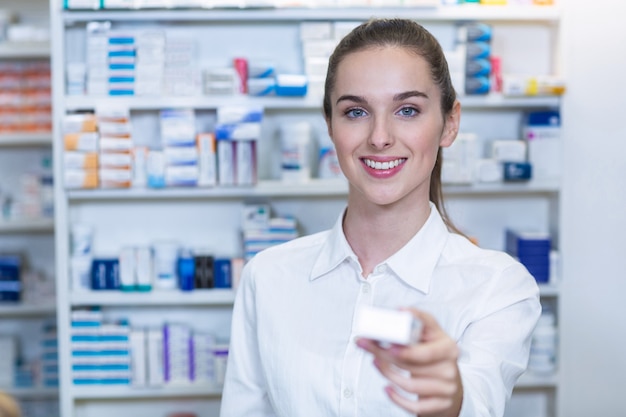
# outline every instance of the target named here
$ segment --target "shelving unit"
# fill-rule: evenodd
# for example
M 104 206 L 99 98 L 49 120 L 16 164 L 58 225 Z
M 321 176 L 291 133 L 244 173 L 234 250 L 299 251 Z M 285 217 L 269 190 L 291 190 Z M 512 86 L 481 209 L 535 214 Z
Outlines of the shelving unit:
M 14 337 L 18 342 L 18 357 L 26 362 L 29 370 L 38 367 L 38 375 L 33 375 L 34 387 L 10 386 L 0 387 L 4 391 L 16 398 L 21 407 L 24 417 L 32 416 L 41 411 L 50 416 L 58 415 L 59 387 L 39 386 L 46 384 L 38 379 L 44 374 L 39 366 L 42 356 L 41 340 L 44 326 L 55 322 L 56 302 L 53 297 L 35 301 L 25 293 L 22 302 L 0 302 L 0 335 Z M 0 131 L 0 194 L 18 197 L 19 177 L 22 173 L 36 172 L 41 166 L 41 159 L 52 154 L 52 133 L 41 124 L 26 131 L 22 125 L 17 129 L 6 129 L 4 116 Z M 54 220 L 50 218 L 30 218 L 23 216 L 6 218 L 5 210 L 0 215 L 0 253 L 20 253 L 24 255 L 29 270 L 43 273 L 51 281 L 54 276 Z M 8 41 L 4 37 L 0 45 L 0 63 L 26 63 L 47 61 L 50 57 L 50 41 Z M 1 8 L 16 15 L 19 22 L 42 28 L 48 23 L 48 0 L 23 0 L 18 2 L 2 2 Z M 12 90 L 3 78 L 3 116 Z M 14 116 L 25 109 L 13 108 L 8 112 Z M 18 384 L 27 384 L 22 377 L 18 377 Z M 16 103 L 15 98 L 11 98 L 11 105 Z M 2 355 L 8 357 L 8 352 L 2 351 Z M 7 76 L 3 67 L 3 77 Z M 27 285 L 25 278 L 22 285 Z
M 50 399 L 54 399 L 58 397 L 59 392 L 58 388 L 10 388 L 5 391 L 9 394 L 19 399 L 40 399 L 45 398 Z
M 50 147 L 52 144 L 52 134 L 48 132 L 28 133 L 4 134 L 0 134 L 0 147 Z
M 108 98 L 98 98 L 78 96 L 67 96 L 66 109 L 70 111 L 93 110 L 99 104 L 123 105 L 128 107 L 132 110 L 158 110 L 164 108 L 181 108 L 214 109 L 220 106 L 235 105 L 258 105 L 263 107 L 267 110 L 279 111 L 290 110 L 318 110 L 321 106 L 321 98 L 309 97 L 302 98 L 298 97 L 289 98 L 281 97 L 240 97 L 232 96 L 220 97 L 200 96 L 178 97 L 140 97 Z M 461 97 L 463 109 L 522 109 L 558 107 L 561 100 L 557 97 L 542 96 L 538 97 L 507 97 L 494 95 L 486 97 Z
M 49 42 L 2 42 L 0 45 L 0 59 L 39 58 L 48 58 L 50 55 L 50 46 Z
M 57 306 L 52 302 L 42 304 L 30 304 L 20 303 L 10 304 L 8 303 L 0 304 L 0 318 L 5 318 L 34 317 L 53 316 Z
M 105 291 L 71 292 L 69 284 L 69 231 L 72 223 L 78 221 L 96 224 L 94 247 L 102 253 L 115 253 L 123 244 L 140 242 L 144 244 L 153 239 L 186 239 L 190 245 L 214 246 L 228 255 L 240 249 L 238 240 L 239 212 L 245 202 L 268 202 L 278 214 L 295 214 L 304 234 L 326 229 L 333 224 L 345 202 L 347 187 L 345 181 L 312 180 L 305 184 L 285 184 L 275 178 L 269 161 L 261 161 L 259 168 L 259 183 L 252 187 L 67 190 L 59 183 L 55 184 L 58 294 L 58 319 L 61 353 L 61 408 L 63 417 L 106 416 L 106 406 L 118 401 L 121 417 L 125 411 L 144 407 L 153 411 L 165 402 L 192 397 L 194 407 L 218 407 L 220 387 L 202 385 L 151 387 L 87 387 L 72 385 L 70 369 L 69 323 L 72 310 L 85 307 L 98 306 L 113 317 L 136 317 L 140 325 L 154 324 L 156 315 L 172 314 L 176 318 L 195 322 L 200 313 L 210 326 L 222 329 L 229 327 L 219 320 L 228 320 L 235 293 L 229 290 L 211 290 L 188 293 L 177 291 L 154 291 L 147 293 L 129 293 Z M 197 54 L 246 53 L 246 38 L 253 30 L 264 39 L 294 37 L 301 21 L 362 21 L 374 16 L 412 18 L 440 29 L 462 22 L 477 20 L 505 26 L 515 36 L 522 25 L 538 26 L 543 31 L 558 32 L 561 10 L 557 7 L 487 7 L 266 9 L 61 11 L 61 0 L 52 0 L 52 13 L 55 122 L 55 161 L 62 161 L 60 122 L 66 113 L 94 110 L 98 105 L 110 104 L 128 107 L 132 117 L 155 120 L 154 114 L 165 108 L 190 108 L 208 113 L 223 105 L 259 105 L 265 109 L 262 146 L 271 148 L 270 136 L 275 127 L 283 121 L 302 117 L 323 123 L 320 113 L 321 98 L 239 97 L 213 97 L 201 95 L 180 97 L 131 97 L 117 98 L 64 95 L 64 64 L 83 58 L 83 52 L 69 49 L 82 44 L 80 38 L 88 21 L 111 21 L 113 27 L 129 30 L 135 27 L 173 29 L 178 33 L 189 32 L 207 40 Z M 558 231 L 559 182 L 532 182 L 527 183 L 457 185 L 444 187 L 452 216 L 488 247 L 501 248 L 502 230 L 511 223 L 512 212 L 520 215 L 511 226 L 533 226 Z M 469 129 L 480 129 L 489 138 L 510 138 L 517 133 L 521 113 L 528 110 L 560 108 L 559 97 L 508 97 L 490 95 L 459 97 L 468 119 L 463 121 Z M 554 401 L 559 391 L 559 375 L 541 376 L 525 374 L 515 389 L 545 393 Z M 290 49 L 281 54 L 285 68 L 299 68 L 297 45 L 288 44 Z M 540 286 L 542 297 L 558 305 L 559 286 Z M 229 49 L 210 38 L 213 29 L 220 40 L 231 34 Z M 258 54 L 268 54 L 282 45 L 261 46 Z M 553 53 L 540 64 L 553 65 Z M 56 164 L 56 176 L 62 175 L 60 164 Z M 268 152 L 259 152 L 262 159 Z

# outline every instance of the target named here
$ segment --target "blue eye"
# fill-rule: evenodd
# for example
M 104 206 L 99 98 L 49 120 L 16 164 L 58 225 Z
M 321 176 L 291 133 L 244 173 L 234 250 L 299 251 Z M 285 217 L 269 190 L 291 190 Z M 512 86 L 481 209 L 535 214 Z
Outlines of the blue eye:
M 418 110 L 412 107 L 403 107 L 399 112 L 400 115 L 403 116 L 408 117 L 417 115 L 419 113 Z
M 359 118 L 365 116 L 366 112 L 362 109 L 356 108 L 352 109 L 349 109 L 345 114 L 350 118 Z

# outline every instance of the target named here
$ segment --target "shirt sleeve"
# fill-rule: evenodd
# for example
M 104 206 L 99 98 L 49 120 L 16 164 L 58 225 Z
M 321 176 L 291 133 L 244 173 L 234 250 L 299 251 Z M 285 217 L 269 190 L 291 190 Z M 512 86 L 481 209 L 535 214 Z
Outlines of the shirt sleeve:
M 463 385 L 464 397 L 459 417 L 499 417 L 503 416 L 506 403 L 510 397 L 515 383 L 527 367 L 530 349 L 531 337 L 541 312 L 538 288 L 534 279 L 522 264 L 516 263 L 506 268 L 493 282 L 490 289 L 485 292 L 485 298 L 478 313 L 466 329 L 459 342 L 460 351 L 459 366 Z
M 262 369 L 258 346 L 256 306 L 255 297 L 255 284 L 252 271 L 255 260 L 251 260 L 244 268 L 234 304 L 231 331 L 231 336 L 227 366 L 221 405 L 220 417 L 271 417 L 275 415 L 267 393 L 264 374 Z

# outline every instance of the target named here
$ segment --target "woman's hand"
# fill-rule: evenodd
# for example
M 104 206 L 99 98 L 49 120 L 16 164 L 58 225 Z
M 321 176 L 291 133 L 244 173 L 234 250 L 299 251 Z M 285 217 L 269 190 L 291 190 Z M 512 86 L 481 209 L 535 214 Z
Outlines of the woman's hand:
M 460 411 L 463 395 L 463 390 L 457 362 L 459 352 L 456 343 L 441 328 L 434 317 L 424 312 L 410 308 L 406 309 L 423 322 L 423 328 L 420 342 L 406 346 L 394 345 L 386 348 L 382 347 L 375 341 L 368 339 L 359 339 L 356 344 L 374 355 L 374 364 L 379 370 L 391 383 L 385 390 L 393 402 L 410 412 L 423 417 L 457 417 Z M 410 399 L 399 392 L 397 388 L 409 393 L 418 395 L 418 400 Z

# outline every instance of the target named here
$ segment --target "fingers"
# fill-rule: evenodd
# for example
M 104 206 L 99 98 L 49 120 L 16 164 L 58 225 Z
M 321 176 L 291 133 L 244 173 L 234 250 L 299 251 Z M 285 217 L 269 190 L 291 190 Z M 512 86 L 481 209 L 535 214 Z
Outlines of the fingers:
M 392 386 L 387 386 L 385 390 L 390 399 L 399 406 L 411 413 L 415 415 L 428 415 L 439 412 L 442 410 L 447 410 L 453 406 L 453 401 L 451 398 L 441 397 L 426 397 L 420 396 L 419 401 L 411 400 L 400 393 L 397 389 Z
M 368 339 L 361 339 L 357 340 L 357 345 L 373 354 L 375 356 L 384 359 L 406 369 L 426 366 L 432 364 L 444 361 L 456 361 L 459 355 L 458 348 L 455 342 L 446 336 L 426 342 L 422 342 L 412 345 L 407 346 L 393 345 L 389 347 L 383 347 L 376 342 Z
M 420 398 L 442 395 L 449 396 L 454 394 L 456 387 L 454 377 L 450 378 L 436 378 L 432 376 L 440 374 L 440 372 L 432 366 L 430 372 L 424 371 L 424 376 L 407 375 L 407 372 L 402 370 L 387 362 L 375 359 L 374 364 L 379 371 L 384 376 L 394 385 L 409 393 L 415 393 L 419 394 Z
M 422 321 L 423 327 L 420 342 L 406 346 L 401 345 L 381 346 L 378 342 L 367 339 L 357 339 L 357 345 L 374 355 L 374 364 L 379 371 L 390 383 L 386 391 L 391 400 L 401 407 L 414 414 L 426 416 L 445 411 L 458 410 L 462 401 L 463 389 L 457 362 L 459 355 L 459 350 L 456 342 L 447 335 L 431 315 L 415 309 L 406 308 L 416 317 Z M 417 394 L 420 400 L 413 399 L 402 393 Z

